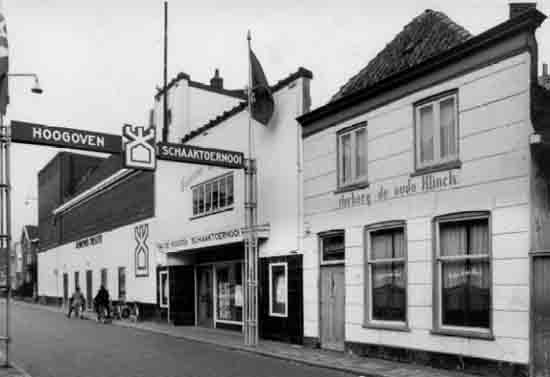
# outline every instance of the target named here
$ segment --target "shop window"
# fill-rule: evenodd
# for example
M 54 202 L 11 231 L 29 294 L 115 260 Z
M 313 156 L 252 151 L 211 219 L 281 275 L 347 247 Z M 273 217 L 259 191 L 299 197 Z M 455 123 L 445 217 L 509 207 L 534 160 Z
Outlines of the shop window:
M 269 316 L 287 317 L 288 313 L 288 270 L 287 263 L 282 262 L 280 263 L 273 263 L 269 264 Z
M 437 330 L 453 330 L 475 332 L 483 334 L 490 334 L 491 320 L 491 249 L 489 219 L 489 213 L 482 212 L 440 217 L 436 219 L 436 262 L 437 279 L 434 285 L 437 293 L 438 305 L 436 314 L 437 320 Z
M 197 185 L 192 188 L 193 212 L 193 216 L 201 216 L 211 214 L 232 208 L 234 195 L 233 190 L 233 174 L 227 174 L 223 176 L 218 177 L 210 181 Z
M 455 93 L 448 95 L 443 95 L 435 99 L 424 101 L 415 106 L 415 117 L 416 163 L 417 170 L 456 161 L 458 160 L 458 129 L 457 94 Z
M 106 268 L 102 268 L 100 272 L 101 281 L 101 285 L 107 289 L 108 289 L 107 270 Z
M 320 234 L 321 244 L 321 264 L 343 263 L 345 259 L 345 238 L 344 231 L 333 231 Z
M 215 270 L 216 278 L 216 321 L 220 322 L 233 323 L 238 324 L 242 323 L 243 307 L 242 265 L 241 263 L 230 263 L 216 266 Z
M 169 289 L 168 284 L 168 271 L 164 270 L 166 271 L 160 271 L 159 274 L 160 295 L 159 299 L 160 301 L 159 303 L 161 308 L 168 308 L 168 294 L 169 296 L 168 289 Z
M 119 267 L 118 270 L 118 297 L 120 301 L 125 301 L 126 299 L 126 268 L 124 267 Z
M 337 135 L 338 145 L 338 187 L 343 188 L 347 186 L 366 183 L 367 179 L 367 134 L 366 123 L 360 123 L 349 128 L 339 131 Z
M 367 325 L 373 325 L 406 326 L 407 317 L 406 290 L 407 283 L 406 274 L 406 248 L 405 225 L 403 221 L 393 221 L 368 226 L 365 231 L 366 257 L 366 296 L 367 308 L 365 321 Z

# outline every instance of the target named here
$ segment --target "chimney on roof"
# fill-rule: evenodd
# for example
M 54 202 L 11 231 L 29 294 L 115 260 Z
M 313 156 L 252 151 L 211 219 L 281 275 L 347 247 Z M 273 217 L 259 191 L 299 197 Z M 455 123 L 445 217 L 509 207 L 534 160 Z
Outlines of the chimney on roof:
M 512 2 L 514 3 L 509 3 L 509 18 L 511 19 L 531 9 L 536 9 L 536 2 Z
M 220 69 L 216 68 L 214 77 L 211 78 L 210 83 L 212 87 L 219 89 L 223 89 L 223 78 L 219 76 L 219 70 Z

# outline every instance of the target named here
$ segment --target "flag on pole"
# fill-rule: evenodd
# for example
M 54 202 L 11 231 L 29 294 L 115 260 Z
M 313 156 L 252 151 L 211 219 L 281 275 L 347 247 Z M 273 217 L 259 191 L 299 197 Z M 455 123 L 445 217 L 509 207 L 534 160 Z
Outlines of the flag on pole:
M 0 0 L 0 113 L 5 116 L 6 112 L 6 108 L 9 102 L 8 87 L 8 48 L 7 29 L 3 6 L 2 2 Z
M 267 125 L 274 111 L 274 102 L 272 94 L 264 72 L 257 58 L 251 48 L 249 50 L 250 60 L 251 91 L 252 110 L 251 114 L 252 118 L 265 125 Z

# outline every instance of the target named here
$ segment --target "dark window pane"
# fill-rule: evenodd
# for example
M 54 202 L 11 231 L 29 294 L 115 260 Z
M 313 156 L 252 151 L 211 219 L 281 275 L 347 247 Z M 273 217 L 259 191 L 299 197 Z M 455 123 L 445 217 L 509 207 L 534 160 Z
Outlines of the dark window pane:
M 205 185 L 205 212 L 209 212 L 211 210 L 212 206 L 212 194 L 211 196 L 212 190 L 210 182 Z
M 395 321 L 405 321 L 406 317 L 406 295 L 404 271 L 404 263 L 393 263 L 387 264 L 372 265 L 372 318 L 376 320 Z
M 346 134 L 341 136 L 341 155 L 342 153 L 341 162 L 341 183 L 344 184 L 351 180 L 352 159 L 351 158 L 351 134 Z
M 228 206 L 233 204 L 234 199 L 233 190 L 233 175 L 229 175 L 227 178 L 227 204 Z
M 219 182 L 219 207 L 222 208 L 226 206 L 226 179 L 224 176 Z
M 489 261 L 473 261 L 467 260 L 456 262 L 444 262 L 442 265 L 442 324 L 446 325 L 468 327 L 489 328 L 490 320 L 490 309 L 491 295 L 490 286 Z
M 119 299 L 123 301 L 126 299 L 126 276 L 125 267 L 119 267 L 118 270 L 118 277 Z
M 337 234 L 323 237 L 322 242 L 322 260 L 326 262 L 327 261 L 343 261 L 345 258 L 345 252 L 344 233 L 339 233 L 341 234 Z
M 217 210 L 219 201 L 218 200 L 218 191 L 219 193 L 218 185 L 218 181 L 216 181 L 212 183 L 212 210 Z
M 199 208 L 199 204 L 198 206 L 199 200 L 199 192 L 198 188 L 194 188 L 192 191 L 193 199 L 193 215 L 194 215 L 198 214 Z
M 488 219 L 477 219 L 455 223 L 444 223 L 440 224 L 440 254 L 443 256 L 455 256 L 489 254 L 489 242 Z
M 199 193 L 198 198 L 198 212 L 199 214 L 204 212 L 204 187 L 202 184 L 198 189 Z

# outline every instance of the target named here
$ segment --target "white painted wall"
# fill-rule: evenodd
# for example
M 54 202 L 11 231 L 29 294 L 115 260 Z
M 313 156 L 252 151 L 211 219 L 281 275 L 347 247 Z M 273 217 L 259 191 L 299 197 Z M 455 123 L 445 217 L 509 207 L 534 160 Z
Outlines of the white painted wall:
M 529 89 L 530 55 L 525 53 L 418 92 L 306 138 L 304 142 L 304 194 L 305 226 L 309 233 L 304 239 L 304 336 L 319 337 L 318 287 L 319 263 L 318 232 L 346 228 L 346 340 L 351 341 L 411 348 L 523 363 L 527 363 L 529 355 L 528 336 L 529 311 L 528 262 L 529 240 L 529 177 L 530 155 L 528 140 L 532 130 L 529 117 Z M 492 261 L 493 275 L 492 295 L 495 341 L 490 341 L 430 334 L 432 326 L 432 218 L 437 215 L 468 210 L 491 210 L 493 253 Z M 364 226 L 384 220 L 406 220 L 408 240 L 408 316 L 411 332 L 400 332 L 364 328 L 364 256 L 363 233 Z M 458 88 L 459 118 L 459 151 L 462 168 L 455 171 L 459 183 L 454 187 L 432 192 L 418 193 L 403 197 L 392 197 L 384 201 L 376 201 L 376 193 L 383 187 L 389 188 L 412 181 L 418 183 L 422 177 L 409 178 L 414 169 L 413 121 L 413 102 L 454 88 Z M 368 121 L 368 173 L 371 186 L 353 194 L 370 194 L 374 199 L 372 204 L 346 209 L 338 209 L 341 194 L 336 194 L 336 131 L 361 121 Z
M 258 162 L 259 212 L 258 220 L 260 224 L 269 222 L 271 226 L 269 238 L 260 244 L 261 256 L 279 255 L 298 250 L 298 228 L 302 225 L 298 218 L 300 200 L 298 196 L 298 151 L 301 140 L 299 124 L 294 119 L 303 112 L 304 103 L 303 92 L 304 79 L 300 78 L 275 93 L 275 112 L 269 125 L 265 126 L 254 121 L 254 148 Z M 174 163 L 161 161 L 158 166 L 156 184 L 156 201 L 160 240 L 174 240 L 183 236 L 204 234 L 214 231 L 244 226 L 243 202 L 244 198 L 244 175 L 242 170 L 234 170 L 235 202 L 233 210 L 195 219 L 190 219 L 192 215 L 192 197 L 191 186 L 226 173 L 226 169 Z M 246 152 L 248 143 L 248 113 L 243 111 L 204 133 L 191 140 L 190 144 L 194 145 Z M 177 190 L 168 189 L 176 186 Z M 227 241 L 220 241 L 221 245 Z
M 190 86 L 188 79 L 181 79 L 173 86 L 168 90 L 168 107 L 172 112 L 172 121 L 169 131 L 169 142 L 179 143 L 182 137 L 191 131 L 205 124 L 216 116 L 238 104 L 240 100 L 233 97 L 197 88 Z M 154 118 L 159 141 L 162 135 L 163 115 L 163 98 L 161 95 L 154 103 Z
M 38 254 L 38 292 L 39 296 L 63 297 L 63 273 L 69 273 L 69 297 L 74 290 L 74 271 L 80 271 L 80 285 L 82 292 L 86 295 L 86 270 L 92 270 L 92 284 L 93 296 L 97 293 L 101 280 L 100 272 L 103 267 L 108 269 L 108 289 L 112 299 L 118 299 L 118 267 L 126 267 L 126 300 L 156 304 L 156 266 L 165 263 L 165 256 L 158 253 L 155 244 L 157 231 L 155 219 L 150 219 L 102 233 L 102 244 L 75 249 L 75 241 Z M 135 277 L 135 260 L 134 255 L 136 244 L 134 229 L 138 224 L 149 224 L 149 239 L 145 242 L 149 248 L 149 277 Z

